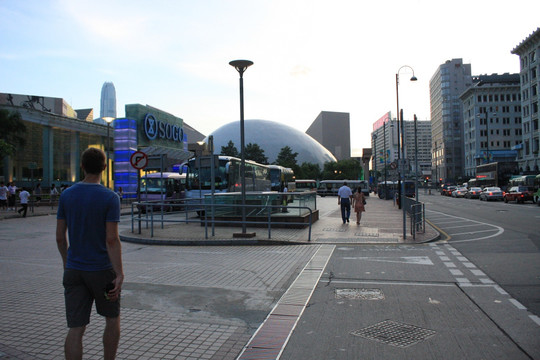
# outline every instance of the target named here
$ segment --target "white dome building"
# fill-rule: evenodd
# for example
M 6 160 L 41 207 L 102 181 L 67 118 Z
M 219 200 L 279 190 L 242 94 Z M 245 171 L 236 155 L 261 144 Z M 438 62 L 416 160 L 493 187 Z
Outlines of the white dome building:
M 267 120 L 245 120 L 244 124 L 245 138 L 245 145 L 251 143 L 259 145 L 264 151 L 264 153 L 270 163 L 275 161 L 281 149 L 286 146 L 290 147 L 292 151 L 298 153 L 296 158 L 298 166 L 305 162 L 318 164 L 322 171 L 325 162 L 334 162 L 338 160 L 324 147 L 310 136 L 302 132 L 287 125 Z M 214 136 L 214 145 L 215 153 L 219 155 L 222 146 L 227 146 L 228 142 L 232 141 L 239 152 L 241 144 L 240 137 L 240 121 L 236 121 L 227 124 L 219 128 L 210 134 Z M 207 136 L 205 142 L 209 141 Z

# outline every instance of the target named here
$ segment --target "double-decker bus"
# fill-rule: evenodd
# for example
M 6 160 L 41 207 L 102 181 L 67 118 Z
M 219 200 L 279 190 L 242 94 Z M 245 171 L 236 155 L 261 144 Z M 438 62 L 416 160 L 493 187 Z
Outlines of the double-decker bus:
M 205 194 L 211 193 L 212 186 L 211 171 L 211 156 L 195 158 L 188 161 L 187 166 L 186 193 L 186 198 L 203 198 Z M 214 173 L 214 178 L 215 182 L 214 187 L 216 193 L 231 192 L 241 192 L 241 160 L 235 157 L 223 156 L 215 156 Z M 245 191 L 271 191 L 270 172 L 269 167 L 246 159 L 245 164 Z
M 516 174 L 518 171 L 518 166 L 517 162 L 492 162 L 494 163 L 483 164 L 476 167 L 476 185 L 482 187 L 499 187 L 503 189 L 507 186 L 513 174 Z

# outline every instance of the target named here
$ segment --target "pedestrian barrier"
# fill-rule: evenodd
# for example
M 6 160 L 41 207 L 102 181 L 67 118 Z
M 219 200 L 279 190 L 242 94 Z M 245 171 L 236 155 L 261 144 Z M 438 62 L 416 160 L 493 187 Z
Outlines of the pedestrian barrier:
M 403 205 L 407 214 L 408 214 L 410 221 L 410 231 L 414 241 L 416 238 L 416 233 L 425 233 L 425 204 L 408 197 L 402 196 L 403 200 Z
M 313 221 L 313 209 L 306 206 L 286 206 L 289 211 L 294 209 L 307 214 L 307 222 L 289 221 L 285 222 L 277 221 L 276 214 L 280 214 L 285 206 L 281 205 L 272 205 L 269 203 L 261 205 L 239 204 L 212 204 L 204 203 L 204 199 L 201 198 L 197 199 L 191 198 L 165 202 L 159 201 L 132 202 L 132 233 L 135 233 L 135 224 L 137 224 L 138 232 L 141 235 L 142 223 L 146 223 L 146 229 L 150 229 L 150 237 L 154 238 L 154 227 L 156 223 L 161 224 L 162 230 L 165 223 L 198 223 L 205 227 L 205 239 L 209 238 L 208 232 L 210 227 L 213 236 L 215 236 L 215 226 L 220 224 L 235 225 L 242 226 L 243 224 L 252 226 L 263 225 L 268 228 L 268 239 L 271 239 L 272 226 L 282 225 L 308 227 L 308 241 L 311 241 L 311 232 Z M 246 221 L 229 219 L 223 220 L 216 218 L 215 214 L 224 209 L 230 210 L 235 209 L 234 213 L 238 213 L 238 209 L 245 208 L 249 217 Z M 279 218 L 284 219 L 283 214 Z

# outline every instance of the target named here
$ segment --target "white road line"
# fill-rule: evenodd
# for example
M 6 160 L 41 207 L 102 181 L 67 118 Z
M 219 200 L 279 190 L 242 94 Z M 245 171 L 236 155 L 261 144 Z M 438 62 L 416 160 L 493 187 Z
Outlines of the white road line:
M 514 299 L 509 299 L 510 302 L 519 309 L 522 310 L 526 310 L 526 307 L 524 306 L 518 301 Z
M 540 326 L 540 318 L 538 316 L 534 315 L 529 315 L 530 318 L 539 326 Z
M 491 229 L 489 230 L 483 230 L 467 232 L 459 233 L 448 234 L 452 236 L 465 235 L 471 235 L 479 233 L 491 232 L 498 231 L 498 229 Z
M 495 229 L 491 231 L 496 231 L 496 233 L 488 235 L 483 237 L 463 240 L 450 240 L 454 243 L 468 242 L 482 240 L 492 238 L 498 236 L 504 232 L 504 228 L 491 224 L 474 220 L 464 218 L 432 210 L 427 210 L 428 213 L 436 214 L 435 219 L 437 215 L 441 215 L 447 218 L 451 218 L 458 219 L 475 223 L 480 225 L 484 225 L 489 226 L 495 228 Z M 462 235 L 464 234 L 450 234 L 450 236 Z M 439 225 L 437 222 L 435 225 Z M 431 221 L 431 216 L 430 219 Z M 464 233 L 467 234 L 469 233 Z
M 449 227 L 445 227 L 445 230 L 448 229 L 461 228 L 474 226 L 478 226 L 478 224 L 472 224 L 468 225 L 456 226 Z

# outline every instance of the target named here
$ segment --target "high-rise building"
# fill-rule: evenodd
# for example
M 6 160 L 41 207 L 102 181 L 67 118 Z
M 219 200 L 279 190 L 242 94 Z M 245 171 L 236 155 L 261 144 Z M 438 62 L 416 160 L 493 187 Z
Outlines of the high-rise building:
M 521 95 L 522 121 L 522 144 L 515 147 L 518 151 L 518 160 L 520 171 L 526 173 L 538 173 L 540 164 L 539 151 L 540 146 L 539 141 L 540 137 L 539 118 L 540 62 L 540 27 L 511 51 L 512 54 L 517 54 L 520 58 Z
M 416 174 L 419 178 L 431 175 L 431 121 L 417 121 L 416 126 L 416 136 L 414 120 L 403 120 L 404 131 L 403 132 L 405 141 L 404 152 L 404 169 L 406 178 L 414 178 Z M 374 162 L 372 168 L 380 174 L 380 180 L 384 181 L 384 171 L 386 166 L 387 180 L 392 181 L 397 180 L 397 168 L 391 164 L 397 164 L 398 155 L 397 132 L 397 120 L 391 116 L 391 112 L 388 112 L 373 124 L 372 141 L 372 145 Z
M 435 177 L 445 182 L 457 182 L 463 177 L 464 171 L 463 126 L 463 118 L 462 103 L 459 97 L 468 87 L 472 85 L 471 64 L 463 64 L 462 59 L 453 59 L 447 61 L 439 67 L 430 80 L 430 91 L 432 138 L 432 171 L 437 170 Z
M 327 149 L 339 160 L 347 159 L 351 157 L 350 132 L 350 114 L 348 113 L 322 111 L 307 130 L 306 133 L 316 140 Z
M 110 117 L 117 118 L 116 103 L 116 93 L 114 85 L 112 82 L 105 82 L 102 87 L 101 93 L 100 112 L 100 117 L 102 118 L 106 117 Z
M 464 165 L 465 177 L 470 178 L 476 176 L 476 167 L 484 163 L 516 161 L 517 151 L 511 149 L 521 143 L 522 135 L 521 100 L 520 93 L 520 74 L 505 74 L 482 75 L 473 77 L 473 85 L 466 90 L 460 97 L 463 103 L 464 135 L 464 151 L 465 159 Z

